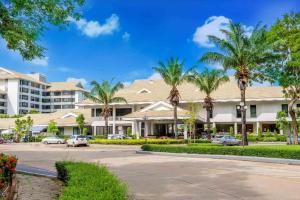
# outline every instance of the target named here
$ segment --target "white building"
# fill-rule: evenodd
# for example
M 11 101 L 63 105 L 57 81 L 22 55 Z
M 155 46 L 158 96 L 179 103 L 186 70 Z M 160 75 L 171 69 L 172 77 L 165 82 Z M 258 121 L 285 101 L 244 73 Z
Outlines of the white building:
M 84 98 L 83 94 L 85 90 L 80 82 L 56 82 L 48 83 L 45 76 L 41 74 L 37 73 L 29 74 L 23 74 L 6 69 L 0 67 L 0 113 L 5 114 L 12 115 L 28 113 L 31 110 L 36 110 L 42 113 L 47 113 L 62 109 L 70 109 L 75 108 L 75 103 L 81 102 Z
M 121 96 L 127 99 L 128 104 L 116 104 L 112 105 L 112 115 L 109 119 L 110 132 L 115 134 L 119 133 L 123 133 L 130 128 L 132 132 L 140 136 L 145 137 L 173 136 L 173 107 L 169 104 L 168 97 L 171 88 L 165 84 L 163 80 L 138 80 L 129 85 L 115 95 Z M 259 128 L 264 132 L 268 131 L 272 132 L 276 130 L 276 115 L 278 111 L 283 110 L 287 112 L 288 106 L 288 101 L 283 96 L 281 87 L 249 87 L 246 92 L 247 105 L 247 133 L 257 133 Z M 214 101 L 214 108 L 211 114 L 211 121 L 218 132 L 229 132 L 231 126 L 236 134 L 240 132 L 241 128 L 241 114 L 238 105 L 240 105 L 240 92 L 233 77 L 231 77 L 229 82 L 222 85 L 217 91 L 212 94 Z M 198 134 L 204 131 L 204 125 L 206 117 L 206 111 L 202 108 L 202 104 L 205 97 L 204 93 L 199 91 L 193 84 L 185 83 L 178 88 L 181 96 L 181 99 L 178 111 L 179 126 L 183 125 L 184 119 L 188 118 L 188 112 L 189 104 L 194 103 L 199 105 L 200 109 L 198 115 L 197 130 Z M 76 104 L 79 108 L 91 109 L 93 134 L 103 134 L 104 130 L 104 122 L 101 116 L 101 106 L 94 103 L 87 99 L 80 103 Z M 300 108 L 300 101 L 296 106 Z
M 110 134 L 124 134 L 130 132 L 141 137 L 151 137 L 174 136 L 173 125 L 173 106 L 169 104 L 168 97 L 171 88 L 164 83 L 163 80 L 136 80 L 130 85 L 119 91 L 116 95 L 127 99 L 127 104 L 123 103 L 115 104 L 111 105 L 111 115 L 109 118 L 109 126 Z M 281 87 L 249 87 L 246 92 L 247 106 L 247 133 L 257 133 L 259 128 L 264 132 L 268 131 L 272 132 L 276 130 L 276 116 L 277 112 L 282 110 L 287 111 L 289 101 L 283 98 Z M 34 120 L 34 126 L 47 126 L 48 121 L 51 119 L 55 120 L 64 134 L 77 134 L 78 130 L 77 125 L 75 120 L 79 113 L 85 114 L 86 122 L 86 126 L 90 129 L 89 134 L 100 135 L 104 133 L 105 123 L 103 117 L 101 116 L 102 106 L 87 99 L 75 104 L 76 108 L 69 110 L 61 110 L 54 113 L 48 114 L 31 115 Z M 237 108 L 240 103 L 240 92 L 235 81 L 232 77 L 230 81 L 224 84 L 215 92 L 211 95 L 214 99 L 214 108 L 211 114 L 211 121 L 218 132 L 229 132 L 231 126 L 236 134 L 240 132 L 241 128 L 241 119 L 240 112 Z M 203 99 L 205 98 L 205 94 L 199 91 L 196 86 L 189 83 L 185 83 L 178 88 L 181 96 L 181 100 L 178 110 L 178 117 L 179 127 L 183 127 L 184 120 L 189 117 L 188 113 L 189 105 L 192 103 L 199 105 L 200 110 L 197 115 L 197 119 L 196 130 L 198 135 L 204 131 L 204 126 L 206 118 L 206 112 L 202 107 Z M 14 119 L 0 119 L 0 131 L 10 129 L 14 126 Z M 56 96 L 50 96 L 50 99 L 61 98 Z M 183 130 L 180 128 L 180 133 L 183 138 Z M 300 108 L 300 102 L 296 105 Z

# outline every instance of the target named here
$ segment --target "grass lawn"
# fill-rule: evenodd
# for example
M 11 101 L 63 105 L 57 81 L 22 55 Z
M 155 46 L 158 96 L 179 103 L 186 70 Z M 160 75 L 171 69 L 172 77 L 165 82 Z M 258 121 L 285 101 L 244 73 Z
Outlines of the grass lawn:
M 246 156 L 268 157 L 273 158 L 277 158 L 296 159 L 300 160 L 300 145 L 272 145 L 248 146 L 244 147 L 240 146 L 226 146 L 210 144 L 204 144 L 194 145 L 194 144 L 182 146 L 164 145 L 158 145 L 146 144 L 141 147 L 145 151 L 163 152 L 178 153 L 201 154 L 231 155 Z
M 61 162 L 56 162 L 56 166 L 58 173 L 58 178 L 66 183 L 62 190 L 59 200 L 75 200 L 73 199 L 82 200 L 124 200 L 128 199 L 127 193 L 127 189 L 126 185 L 119 180 L 115 175 L 111 174 L 107 168 L 102 166 L 99 166 L 95 164 L 79 162 L 59 161 Z

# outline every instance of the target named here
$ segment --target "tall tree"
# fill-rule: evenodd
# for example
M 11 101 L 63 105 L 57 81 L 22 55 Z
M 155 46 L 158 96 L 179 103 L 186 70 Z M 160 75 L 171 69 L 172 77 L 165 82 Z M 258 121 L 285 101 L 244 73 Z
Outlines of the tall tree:
M 47 131 L 48 133 L 57 134 L 59 133 L 59 128 L 58 130 L 57 124 L 54 120 L 50 120 L 48 123 Z
M 278 64 L 277 62 L 277 67 L 273 67 L 271 75 L 279 84 L 283 89 L 283 93 L 286 98 L 291 100 L 289 104 L 288 109 L 289 114 L 292 120 L 291 124 L 293 132 L 294 138 L 294 144 L 298 144 L 298 136 L 297 115 L 296 104 L 300 99 L 300 13 L 291 13 L 283 16 L 283 18 L 278 20 L 272 27 L 268 35 L 271 43 L 272 43 L 273 51 L 278 54 L 280 58 Z
M 153 69 L 160 74 L 164 81 L 167 85 L 171 86 L 171 90 L 168 98 L 173 106 L 174 108 L 174 130 L 175 136 L 176 138 L 178 133 L 177 120 L 177 108 L 179 104 L 180 98 L 178 87 L 180 85 L 186 80 L 189 78 L 191 73 L 193 69 L 190 69 L 185 72 L 184 71 L 184 63 L 177 58 L 175 59 L 171 57 L 169 60 L 164 63 L 163 62 L 159 62 L 159 66 L 158 67 L 154 67 Z
M 211 129 L 210 116 L 212 112 L 213 114 L 213 99 L 211 95 L 212 93 L 218 89 L 220 85 L 230 80 L 229 79 L 229 78 L 224 70 L 210 70 L 206 67 L 202 73 L 195 73 L 193 77 L 188 81 L 190 81 L 196 85 L 199 89 L 201 91 L 205 93 L 206 97 L 204 99 L 204 103 L 202 107 L 206 109 L 207 119 L 206 118 L 207 125 L 207 129 L 208 137 L 210 140 L 211 136 Z
M 101 83 L 96 82 L 98 81 L 92 81 L 91 84 L 92 88 L 90 93 L 85 93 L 85 96 L 89 99 L 96 103 L 100 104 L 102 107 L 103 105 L 101 114 L 104 118 L 105 122 L 105 134 L 108 135 L 109 131 L 108 122 L 108 118 L 110 115 L 110 104 L 115 103 L 127 103 L 126 99 L 122 97 L 115 96 L 118 91 L 124 87 L 124 85 L 120 82 L 115 83 L 117 84 L 112 84 L 108 81 L 104 81 Z
M 84 4 L 84 0 L 50 0 L 46 1 L 36 0 L 0 0 L 0 35 L 6 42 L 7 48 L 19 52 L 24 59 L 30 60 L 36 57 L 43 57 L 45 48 L 38 44 L 37 42 L 42 34 L 45 30 L 47 24 L 62 27 L 69 23 L 67 18 L 72 17 L 78 20 L 80 15 L 76 9 Z
M 241 121 L 242 123 L 242 133 L 243 145 L 248 145 L 246 129 L 246 90 L 249 84 L 253 81 L 263 82 L 261 81 L 271 80 L 263 74 L 268 71 L 274 56 L 270 50 L 270 46 L 267 42 L 266 32 L 266 28 L 259 25 L 257 25 L 249 36 L 243 25 L 231 22 L 229 24 L 228 30 L 222 29 L 220 30 L 225 37 L 221 38 L 214 36 L 209 36 L 210 41 L 214 43 L 221 50 L 218 52 L 208 52 L 203 55 L 200 60 L 201 62 L 217 63 L 221 64 L 225 70 L 233 69 L 234 70 L 241 96 L 241 103 L 240 101 L 242 117 Z
M 80 134 L 84 134 L 84 130 L 83 132 L 84 129 L 85 123 L 85 118 L 83 114 L 79 114 L 76 118 L 76 122 L 80 131 Z

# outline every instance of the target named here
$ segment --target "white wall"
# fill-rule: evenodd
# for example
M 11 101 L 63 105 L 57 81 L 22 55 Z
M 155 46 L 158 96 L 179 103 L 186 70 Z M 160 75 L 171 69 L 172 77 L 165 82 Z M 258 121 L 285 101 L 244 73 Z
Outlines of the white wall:
M 18 114 L 19 104 L 19 81 L 17 78 L 16 80 L 10 79 L 12 80 L 8 80 L 7 85 L 8 90 L 7 91 L 7 114 L 11 115 Z

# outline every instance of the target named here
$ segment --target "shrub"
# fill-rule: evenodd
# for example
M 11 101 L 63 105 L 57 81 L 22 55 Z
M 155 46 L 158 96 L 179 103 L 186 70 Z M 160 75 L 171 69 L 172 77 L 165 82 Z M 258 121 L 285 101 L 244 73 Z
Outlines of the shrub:
M 275 137 L 265 137 L 264 139 L 263 137 L 263 142 L 276 142 L 277 140 L 277 138 Z
M 141 146 L 144 151 L 166 152 L 175 153 L 182 153 L 205 154 L 229 155 L 249 156 L 266 157 L 277 158 L 296 159 L 300 160 L 300 146 L 273 146 L 248 146 L 244 147 L 238 146 L 220 146 L 210 145 L 186 146 L 182 146 L 160 145 L 153 145 L 148 144 Z
M 96 164 L 77 162 L 59 161 L 61 162 L 56 162 L 56 167 L 58 174 L 58 178 L 63 181 L 65 185 L 59 198 L 61 200 L 75 200 L 73 199 L 82 200 L 86 200 L 90 199 L 95 200 L 123 200 L 127 199 L 127 188 L 125 184 L 121 182 L 118 178 L 109 172 L 107 168 L 102 166 L 97 166 Z
M 17 160 L 18 159 L 14 156 L 7 155 L 3 154 L 0 154 L 0 189 L 1 189 L 6 186 L 11 184 L 12 182 L 12 180 L 16 170 Z
M 98 139 L 89 141 L 90 143 L 91 144 L 109 144 L 128 145 L 135 145 L 152 144 L 184 144 L 188 143 L 188 140 L 166 139 L 133 139 L 117 140 L 101 139 Z M 210 141 L 209 140 L 201 139 L 197 139 L 196 138 L 195 143 L 210 143 Z

